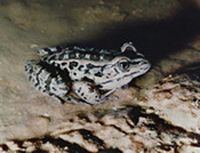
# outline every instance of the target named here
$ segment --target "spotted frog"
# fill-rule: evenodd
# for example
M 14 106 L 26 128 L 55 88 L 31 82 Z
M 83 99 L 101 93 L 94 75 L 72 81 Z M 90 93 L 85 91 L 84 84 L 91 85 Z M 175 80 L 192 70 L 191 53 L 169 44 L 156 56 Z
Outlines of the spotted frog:
M 59 100 L 62 103 L 69 101 L 76 103 L 82 103 L 91 105 L 94 104 L 98 104 L 110 99 L 110 94 L 124 86 L 126 86 L 132 79 L 137 77 L 147 72 L 150 68 L 150 64 L 144 57 L 141 53 L 137 52 L 134 46 L 129 42 L 122 45 L 120 49 L 116 50 L 112 50 L 89 48 L 84 48 L 76 46 L 60 46 L 49 48 L 45 48 L 38 51 L 38 53 L 41 57 L 40 61 L 32 60 L 28 60 L 25 65 L 25 70 L 27 75 L 30 82 L 35 88 L 44 93 Z

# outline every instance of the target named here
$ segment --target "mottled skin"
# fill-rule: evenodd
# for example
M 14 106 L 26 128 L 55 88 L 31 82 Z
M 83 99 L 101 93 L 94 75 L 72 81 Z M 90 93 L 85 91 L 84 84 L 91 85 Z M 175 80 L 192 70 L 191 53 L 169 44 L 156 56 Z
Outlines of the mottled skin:
M 83 48 L 75 46 L 70 47 L 68 46 L 59 46 L 52 48 L 47 48 L 39 50 L 38 53 L 41 57 L 40 61 L 31 60 L 26 62 L 25 69 L 29 80 L 34 87 L 42 92 L 55 98 L 62 102 L 66 101 L 70 101 L 75 103 L 94 104 L 98 104 L 103 102 L 109 99 L 109 95 L 115 91 L 123 86 L 128 84 L 132 79 L 138 76 L 143 74 L 149 70 L 150 66 L 149 62 L 147 61 L 141 53 L 138 53 L 131 43 L 126 43 L 118 50 L 108 50 L 89 48 Z

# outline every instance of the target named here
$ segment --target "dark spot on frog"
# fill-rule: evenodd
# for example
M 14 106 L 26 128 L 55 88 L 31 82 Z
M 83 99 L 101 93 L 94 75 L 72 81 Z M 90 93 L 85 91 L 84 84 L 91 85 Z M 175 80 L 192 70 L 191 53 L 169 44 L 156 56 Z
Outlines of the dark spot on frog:
M 28 79 L 30 82 L 32 78 L 32 76 L 29 76 Z
M 96 72 L 98 73 L 93 74 L 98 77 L 102 77 L 103 75 L 103 73 L 101 72 Z
M 62 51 L 62 47 L 60 46 L 56 46 L 56 48 L 57 52 L 61 52 Z
M 78 62 L 72 61 L 74 62 L 70 62 L 69 65 L 69 67 L 72 71 L 73 68 L 78 66 Z
M 119 81 L 123 78 L 118 78 L 117 81 Z
M 90 63 L 85 66 L 88 66 L 86 67 L 90 69 L 96 67 L 92 64 Z
M 112 80 L 107 80 L 109 81 L 102 82 L 102 84 L 106 84 L 114 81 Z
M 34 87 L 36 87 L 36 89 L 39 84 L 39 83 L 38 81 L 35 85 L 34 83 Z
M 94 92 L 94 87 L 90 86 L 89 89 L 89 91 L 90 93 Z
M 101 85 L 97 85 L 96 88 L 99 88 L 97 89 L 104 87 Z
M 56 66 L 58 65 L 54 62 L 52 62 L 51 65 Z
M 41 90 L 41 87 L 39 85 L 38 90 Z
M 68 63 L 64 62 L 60 64 L 63 66 L 68 65 L 66 64 Z
M 108 79 L 110 77 L 111 73 L 107 73 L 106 78 Z
M 88 98 L 86 97 L 82 97 L 86 100 Z
M 71 98 L 69 97 L 66 98 L 68 99 L 66 100 L 71 101 Z
M 89 73 L 89 69 L 86 69 L 84 73 L 85 74 Z
M 47 59 L 46 55 L 44 58 L 43 56 L 43 61 L 46 61 Z
M 77 90 L 77 91 L 79 94 L 82 88 L 81 87 Z
M 84 96 L 84 93 L 81 93 L 81 96 Z
M 49 48 L 44 48 L 44 51 L 48 52 L 48 54 L 52 52 L 51 51 Z
M 116 73 L 117 74 L 119 74 L 119 72 L 115 67 L 114 70 Z
M 81 69 L 85 67 L 82 65 L 81 64 L 78 68 L 79 71 L 83 70 Z
M 52 87 L 53 90 L 56 91 L 56 88 Z
M 90 70 L 91 69 L 95 68 L 99 68 L 99 66 L 96 66 L 90 63 L 86 65 L 87 69 L 85 70 L 85 74 L 87 74 Z
M 31 68 L 32 69 L 28 69 L 28 67 L 25 67 L 25 71 L 31 73 L 33 73 L 33 69 Z
M 74 72 L 73 75 L 76 76 L 78 74 Z

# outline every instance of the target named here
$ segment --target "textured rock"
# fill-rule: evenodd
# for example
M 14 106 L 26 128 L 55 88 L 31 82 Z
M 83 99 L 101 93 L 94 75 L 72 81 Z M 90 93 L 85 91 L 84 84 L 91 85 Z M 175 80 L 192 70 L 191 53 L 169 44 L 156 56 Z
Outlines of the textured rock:
M 137 101 L 137 105 L 122 105 L 115 109 L 105 110 L 102 109 L 94 112 L 85 113 L 79 113 L 73 116 L 69 119 L 64 120 L 46 131 L 46 136 L 37 137 L 36 133 L 34 138 L 22 140 L 18 139 L 12 140 L 0 145 L 1 152 L 12 151 L 17 151 L 32 152 L 36 151 L 51 152 L 71 152 L 75 151 L 80 152 L 123 152 L 127 153 L 136 152 L 167 152 L 200 152 L 200 113 L 199 109 L 200 105 L 200 82 L 197 80 L 192 80 L 187 74 L 181 74 L 183 75 L 171 76 L 164 79 L 158 84 L 154 86 L 151 90 L 147 91 L 148 99 L 147 101 Z M 36 119 L 34 123 L 38 123 Z M 22 132 L 25 132 L 22 128 Z

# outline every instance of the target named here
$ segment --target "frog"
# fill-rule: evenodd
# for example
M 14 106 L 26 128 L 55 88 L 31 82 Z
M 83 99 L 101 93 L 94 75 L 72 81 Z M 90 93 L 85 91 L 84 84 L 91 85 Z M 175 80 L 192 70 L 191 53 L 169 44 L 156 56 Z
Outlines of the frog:
M 75 45 L 61 45 L 54 47 L 43 48 L 38 50 L 39 60 L 28 60 L 25 65 L 25 71 L 28 79 L 34 88 L 40 91 L 45 94 L 50 96 L 56 99 L 61 103 L 69 102 L 78 103 L 89 105 L 93 105 L 102 103 L 113 98 L 110 96 L 112 93 L 128 85 L 133 79 L 146 73 L 150 69 L 151 65 L 142 53 L 138 52 L 131 42 L 127 42 L 117 49 L 100 49 L 92 47 L 82 47 Z

